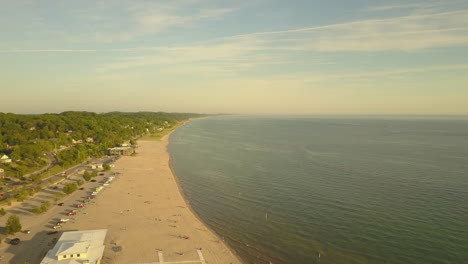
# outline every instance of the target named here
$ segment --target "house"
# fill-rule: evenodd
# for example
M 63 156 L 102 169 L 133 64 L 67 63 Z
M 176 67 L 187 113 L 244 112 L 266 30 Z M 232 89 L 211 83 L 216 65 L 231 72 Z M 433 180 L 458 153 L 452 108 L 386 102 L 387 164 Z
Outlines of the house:
M 2 155 L 0 158 L 0 162 L 5 164 L 7 163 L 11 163 L 12 161 L 12 159 L 6 155 Z
M 41 262 L 41 264 L 78 264 L 82 263 L 91 264 L 100 264 L 102 259 L 105 246 L 104 245 L 104 241 L 107 233 L 107 229 L 101 229 L 97 230 L 77 231 L 64 232 L 53 248 L 49 250 L 44 258 Z
M 114 155 L 118 156 L 125 155 L 131 155 L 133 151 L 133 148 L 129 147 L 116 147 L 114 148 L 109 148 L 107 151 L 110 156 Z
M 3 168 L 0 168 L 0 178 L 4 178 L 5 177 L 5 173 Z
M 130 143 L 128 142 L 126 142 L 119 145 L 121 147 L 129 147 L 130 145 Z
M 91 137 L 87 137 L 86 142 L 89 143 L 93 143 L 94 141 L 95 140 Z
M 103 169 L 103 164 L 101 163 L 95 163 L 97 164 L 92 164 L 90 165 L 91 169 Z

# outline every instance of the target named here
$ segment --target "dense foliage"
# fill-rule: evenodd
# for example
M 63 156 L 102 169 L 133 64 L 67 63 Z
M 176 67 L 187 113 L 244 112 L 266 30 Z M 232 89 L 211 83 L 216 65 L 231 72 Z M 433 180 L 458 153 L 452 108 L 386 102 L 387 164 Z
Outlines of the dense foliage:
M 63 188 L 63 192 L 66 194 L 70 194 L 77 190 L 78 188 L 77 184 L 73 183 L 68 183 L 70 184 L 66 184 Z
M 98 157 L 104 155 L 106 149 L 136 138 L 146 133 L 154 133 L 175 124 L 179 121 L 194 117 L 202 116 L 197 114 L 150 112 L 127 113 L 115 112 L 100 114 L 88 112 L 64 112 L 59 114 L 21 115 L 0 113 L 0 158 L 4 154 L 12 158 L 12 163 L 1 163 L 0 167 L 4 169 L 8 177 L 21 177 L 26 176 L 35 168 L 46 166 L 49 160 L 44 154 L 48 152 L 55 153 L 59 164 L 65 167 L 85 161 L 89 156 Z
M 22 227 L 19 217 L 16 215 L 10 215 L 8 219 L 7 220 L 5 227 L 5 233 L 8 234 L 14 234 L 17 232 L 21 231 Z
M 51 205 L 49 201 L 45 201 L 41 203 L 40 207 L 34 208 L 31 210 L 34 214 L 40 214 L 45 212 L 49 209 L 50 205 Z

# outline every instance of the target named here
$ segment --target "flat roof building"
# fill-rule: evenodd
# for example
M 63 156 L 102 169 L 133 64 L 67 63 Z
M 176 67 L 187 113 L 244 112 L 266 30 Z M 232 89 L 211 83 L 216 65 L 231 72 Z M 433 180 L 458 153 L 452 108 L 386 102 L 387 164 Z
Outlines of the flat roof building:
M 108 151 L 108 155 L 131 155 L 132 153 L 133 148 L 129 147 L 115 147 L 113 148 L 109 148 Z
M 49 251 L 40 264 L 100 264 L 104 250 L 104 241 L 107 233 L 107 229 L 100 229 L 98 230 L 78 231 L 64 232 L 54 247 Z

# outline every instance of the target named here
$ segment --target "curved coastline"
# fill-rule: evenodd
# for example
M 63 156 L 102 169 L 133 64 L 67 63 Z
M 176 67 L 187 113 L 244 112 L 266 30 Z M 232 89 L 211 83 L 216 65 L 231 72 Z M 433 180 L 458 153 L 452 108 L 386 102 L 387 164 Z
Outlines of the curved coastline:
M 173 157 L 171 153 L 169 152 L 168 147 L 170 143 L 170 137 L 172 133 L 172 131 L 168 136 L 168 140 L 169 142 L 166 148 L 169 155 L 169 166 L 172 173 L 176 182 L 179 192 L 184 200 L 187 207 L 191 212 L 205 227 L 208 230 L 216 236 L 223 245 L 229 249 L 231 253 L 235 256 L 240 263 L 243 263 L 242 259 L 237 252 L 224 241 L 217 232 L 213 229 L 205 222 L 202 219 L 194 209 L 190 201 L 187 197 L 180 182 L 179 178 L 176 173 L 173 164 Z M 187 121 L 182 125 L 180 127 L 184 126 L 184 125 L 191 120 Z
M 107 235 L 104 244 L 103 264 L 126 264 L 175 262 L 176 263 L 222 263 L 241 264 L 240 258 L 221 240 L 217 234 L 204 223 L 192 209 L 182 190 L 175 175 L 170 167 L 170 155 L 167 148 L 170 133 L 157 141 L 139 141 L 138 156 L 123 156 L 115 162 L 115 167 L 109 172 L 101 173 L 95 182 L 88 182 L 83 185 L 83 189 L 61 199 L 62 206 L 52 206 L 46 213 L 36 216 L 25 210 L 29 204 L 21 204 L 15 207 L 16 212 L 20 212 L 23 228 L 31 230 L 31 234 L 20 233 L 16 235 L 22 240 L 21 246 L 0 247 L 0 254 L 7 263 L 39 263 L 58 238 L 62 232 L 81 230 L 107 229 Z M 102 185 L 107 177 L 115 174 L 115 179 L 101 191 L 97 197 L 78 210 L 77 215 L 67 216 L 68 211 L 76 208 L 95 188 Z M 47 235 L 54 223 L 64 217 L 71 218 L 56 235 Z M 69 180 L 76 181 L 83 176 L 79 173 Z M 49 194 L 51 190 L 44 190 L 42 198 Z

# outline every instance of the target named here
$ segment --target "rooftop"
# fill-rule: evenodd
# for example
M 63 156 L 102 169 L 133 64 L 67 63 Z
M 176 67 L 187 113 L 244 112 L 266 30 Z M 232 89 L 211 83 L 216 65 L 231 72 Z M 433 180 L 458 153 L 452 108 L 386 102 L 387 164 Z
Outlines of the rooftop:
M 107 229 L 100 229 L 98 230 L 76 231 L 64 232 L 54 247 L 47 254 L 42 261 L 41 264 L 72 264 L 95 263 L 102 258 L 102 256 L 104 249 L 104 240 L 107 233 Z M 77 254 L 83 255 L 81 258 L 70 258 L 59 260 L 59 256 L 68 255 L 68 256 Z

